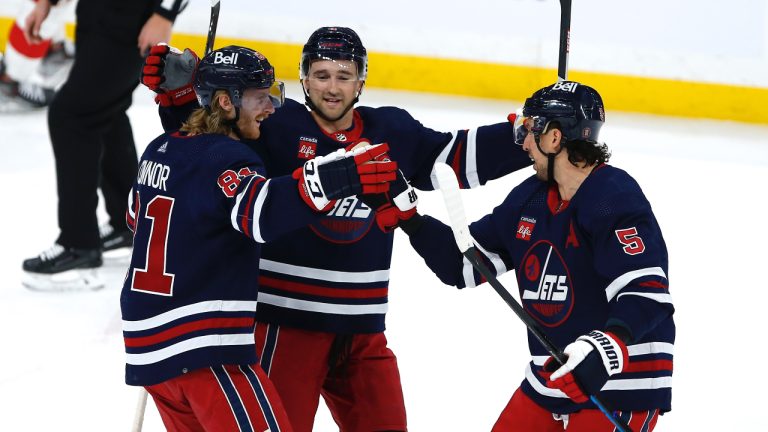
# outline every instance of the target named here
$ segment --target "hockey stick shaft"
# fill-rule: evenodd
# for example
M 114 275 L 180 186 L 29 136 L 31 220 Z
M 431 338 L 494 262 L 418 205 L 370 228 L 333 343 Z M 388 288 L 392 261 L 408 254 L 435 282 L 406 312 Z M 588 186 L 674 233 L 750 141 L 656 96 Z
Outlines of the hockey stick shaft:
M 570 47 L 570 32 L 571 12 L 572 0 L 560 0 L 561 10 L 559 48 L 558 71 L 558 81 L 564 81 L 567 79 L 568 67 L 568 59 Z
M 481 260 L 470 235 L 458 184 L 455 174 L 448 165 L 437 163 L 434 168 L 436 177 L 447 209 L 452 230 L 458 247 L 462 254 L 471 264 L 487 281 L 524 323 L 528 329 L 554 359 L 561 365 L 565 364 L 567 357 L 547 336 L 541 328 L 515 299 Z M 628 425 L 614 416 L 597 394 L 589 396 L 592 401 L 620 432 L 632 432 Z
M 211 0 L 211 12 L 209 28 L 207 38 L 205 52 L 205 56 L 212 51 L 215 39 L 220 7 L 220 0 Z
M 137 403 L 136 408 L 132 430 L 132 432 L 141 432 L 143 427 L 143 423 L 146 406 L 147 404 L 148 394 L 145 388 L 141 387 L 139 390 L 139 395 Z

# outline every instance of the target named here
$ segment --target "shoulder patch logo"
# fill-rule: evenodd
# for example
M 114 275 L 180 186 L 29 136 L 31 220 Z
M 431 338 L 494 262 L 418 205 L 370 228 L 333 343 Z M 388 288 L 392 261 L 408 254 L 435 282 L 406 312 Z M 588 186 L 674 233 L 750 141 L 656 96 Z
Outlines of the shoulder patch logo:
M 525 216 L 521 216 L 517 229 L 516 238 L 521 240 L 530 241 L 532 236 L 533 231 L 535 227 L 536 221 L 534 218 L 530 218 Z
M 166 153 L 167 149 L 167 145 L 168 143 L 167 141 L 161 145 L 158 149 L 157 152 L 162 153 Z
M 301 136 L 299 140 L 298 150 L 297 157 L 300 159 L 307 159 L 307 160 L 315 158 L 316 154 L 317 144 L 318 140 L 315 138 Z

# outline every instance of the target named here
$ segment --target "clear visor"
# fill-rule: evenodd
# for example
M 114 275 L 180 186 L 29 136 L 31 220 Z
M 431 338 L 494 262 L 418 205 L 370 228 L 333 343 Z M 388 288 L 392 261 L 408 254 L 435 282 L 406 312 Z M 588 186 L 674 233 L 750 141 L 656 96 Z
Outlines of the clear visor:
M 284 105 L 285 98 L 285 94 L 284 83 L 281 81 L 275 81 L 269 89 L 269 96 L 275 109 L 279 108 Z
M 529 132 L 532 132 L 536 136 L 544 132 L 549 121 L 546 117 L 540 116 L 523 116 L 522 109 L 518 109 L 515 114 L 513 125 L 514 135 L 514 140 L 515 144 L 522 146 Z
M 241 100 L 241 105 L 247 109 L 265 109 L 270 103 L 274 109 L 280 108 L 283 104 L 285 99 L 284 92 L 284 82 L 276 81 L 268 88 L 253 88 L 244 95 Z

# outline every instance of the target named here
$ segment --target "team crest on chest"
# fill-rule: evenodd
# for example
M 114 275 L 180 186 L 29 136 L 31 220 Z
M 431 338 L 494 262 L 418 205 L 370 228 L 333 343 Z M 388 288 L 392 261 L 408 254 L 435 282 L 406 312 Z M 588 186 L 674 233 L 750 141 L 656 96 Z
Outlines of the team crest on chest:
M 338 199 L 333 208 L 320 220 L 311 224 L 310 228 L 315 234 L 324 239 L 331 242 L 340 244 L 351 243 L 358 241 L 365 236 L 374 224 L 374 213 L 371 209 L 355 196 Z
M 536 223 L 536 219 L 524 216 L 522 216 L 519 221 L 516 234 L 516 238 L 521 240 L 530 241 Z
M 315 158 L 317 149 L 318 140 L 315 138 L 301 136 L 299 140 L 298 151 L 297 157 L 301 159 L 311 159 Z
M 554 245 L 547 241 L 539 241 L 530 246 L 521 261 L 521 265 L 516 273 L 521 300 L 525 309 L 536 320 L 543 325 L 549 327 L 555 327 L 563 323 L 570 315 L 574 305 L 574 293 L 573 284 L 567 264 L 560 253 Z

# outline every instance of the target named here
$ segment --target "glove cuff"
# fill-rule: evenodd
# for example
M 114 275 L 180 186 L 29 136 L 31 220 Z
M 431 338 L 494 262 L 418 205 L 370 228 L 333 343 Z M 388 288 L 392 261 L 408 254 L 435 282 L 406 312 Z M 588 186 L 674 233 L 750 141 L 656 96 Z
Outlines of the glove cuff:
M 414 213 L 412 216 L 399 222 L 399 227 L 409 236 L 418 232 L 425 222 L 427 217 L 416 212 L 416 209 L 413 209 Z
M 626 346 L 619 337 L 609 332 L 603 332 L 598 330 L 594 330 L 589 333 L 578 338 L 576 340 L 586 341 L 592 345 L 600 356 L 604 367 L 610 377 L 623 371 L 628 363 L 628 354 Z
M 320 197 L 310 191 L 310 185 L 306 178 L 304 170 L 306 168 L 303 166 L 298 168 L 292 173 L 292 177 L 297 180 L 298 193 L 299 195 L 308 207 L 317 212 L 326 213 L 332 209 L 336 205 L 336 200 L 328 200 L 322 192 Z M 321 187 L 318 183 L 314 186 Z
M 196 94 L 191 86 L 187 86 L 182 88 L 162 93 L 158 93 L 155 97 L 155 102 L 162 107 L 181 106 L 196 100 Z

